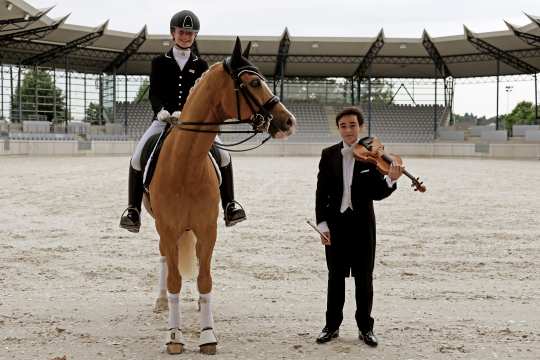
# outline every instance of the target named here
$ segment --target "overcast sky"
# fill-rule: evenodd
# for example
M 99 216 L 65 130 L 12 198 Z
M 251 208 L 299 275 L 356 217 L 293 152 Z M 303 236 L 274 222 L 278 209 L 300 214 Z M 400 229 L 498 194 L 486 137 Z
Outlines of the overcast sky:
M 27 0 L 34 7 L 40 8 L 57 5 L 50 15 L 56 18 L 72 12 L 68 23 L 95 26 L 110 18 L 110 29 L 137 32 L 146 23 L 151 34 L 164 34 L 168 32 L 168 23 L 172 14 L 183 9 L 189 9 L 197 13 L 202 22 L 201 34 L 268 35 L 279 36 L 287 25 L 292 36 L 375 36 L 382 26 L 387 36 L 398 37 L 419 37 L 425 27 L 432 36 L 454 35 L 463 33 L 463 24 L 467 25 L 474 31 L 506 30 L 503 19 L 519 25 L 530 23 L 522 12 L 540 16 L 540 0 L 499 0 L 485 1 L 463 0 L 373 0 L 369 1 L 355 0 L 263 0 L 256 1 L 234 0 L 186 0 L 182 1 L 104 0 L 59 0 L 55 1 L 43 0 Z
M 59 17 L 71 12 L 67 23 L 91 26 L 96 26 L 110 18 L 109 29 L 136 33 L 147 23 L 150 34 L 167 34 L 170 17 L 179 10 L 190 9 L 201 18 L 201 35 L 259 35 L 280 36 L 286 26 L 292 36 L 349 36 L 368 37 L 375 36 L 381 27 L 387 37 L 421 37 L 422 30 L 426 28 L 432 37 L 463 34 L 463 23 L 476 32 L 506 30 L 503 19 L 520 26 L 530 22 L 523 12 L 540 16 L 540 0 L 494 0 L 490 1 L 458 0 L 373 0 L 367 1 L 355 0 L 269 0 L 263 1 L 227 0 L 186 0 L 182 1 L 104 0 L 26 0 L 37 9 L 57 5 L 50 13 L 50 17 Z M 460 113 L 467 111 L 490 116 L 495 114 L 495 85 L 484 85 L 479 92 L 479 86 L 465 85 L 456 87 L 455 112 Z M 507 94 L 501 89 L 501 113 L 522 99 L 534 101 L 534 85 L 530 82 L 514 83 L 511 93 Z

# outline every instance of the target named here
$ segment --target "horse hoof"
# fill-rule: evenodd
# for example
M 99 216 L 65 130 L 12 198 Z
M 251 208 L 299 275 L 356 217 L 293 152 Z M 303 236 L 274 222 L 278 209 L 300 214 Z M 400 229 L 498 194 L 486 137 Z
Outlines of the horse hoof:
M 200 347 L 200 351 L 202 354 L 209 355 L 215 355 L 217 351 L 217 345 L 215 344 L 209 344 L 205 345 L 201 345 Z
M 157 297 L 154 308 L 154 313 L 160 313 L 168 310 L 168 299 L 166 298 L 160 298 L 162 297 L 158 298 Z
M 171 344 L 167 344 L 167 348 L 166 350 L 168 354 L 181 354 L 183 351 L 183 344 L 177 343 L 169 343 Z

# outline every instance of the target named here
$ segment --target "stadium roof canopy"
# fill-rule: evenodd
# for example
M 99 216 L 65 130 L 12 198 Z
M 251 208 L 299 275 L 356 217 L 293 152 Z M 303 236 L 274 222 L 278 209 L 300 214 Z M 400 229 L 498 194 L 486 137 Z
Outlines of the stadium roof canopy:
M 243 43 L 252 42 L 251 58 L 265 75 L 277 77 L 367 77 L 404 78 L 467 77 L 524 74 L 540 73 L 540 18 L 529 16 L 531 23 L 520 28 L 507 24 L 508 30 L 485 33 L 475 33 L 465 28 L 464 34 L 453 36 L 431 38 L 425 30 L 420 38 L 386 38 L 382 30 L 375 37 L 291 37 L 286 28 L 281 36 L 247 36 L 242 38 Z M 146 26 L 138 33 L 121 32 L 107 29 L 107 22 L 94 28 L 64 23 L 67 18 L 53 19 L 47 16 L 48 9 L 44 10 L 36 9 L 23 0 L 0 0 L 0 63 L 49 66 L 83 72 L 102 73 L 150 74 L 150 59 L 167 50 L 172 44 L 169 34 L 157 35 L 147 34 Z M 220 61 L 230 54 L 236 37 L 232 36 L 197 36 L 197 47 L 200 54 L 210 63 Z

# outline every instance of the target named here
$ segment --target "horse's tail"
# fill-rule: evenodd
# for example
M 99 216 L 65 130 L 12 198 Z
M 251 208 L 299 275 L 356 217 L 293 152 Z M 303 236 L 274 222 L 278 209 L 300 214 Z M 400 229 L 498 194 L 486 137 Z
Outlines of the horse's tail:
M 179 257 L 179 261 L 178 266 L 182 278 L 186 279 L 193 279 L 198 275 L 198 270 L 195 245 L 196 247 L 197 238 L 194 233 L 195 232 L 191 231 L 185 231 L 180 238 L 178 246 Z

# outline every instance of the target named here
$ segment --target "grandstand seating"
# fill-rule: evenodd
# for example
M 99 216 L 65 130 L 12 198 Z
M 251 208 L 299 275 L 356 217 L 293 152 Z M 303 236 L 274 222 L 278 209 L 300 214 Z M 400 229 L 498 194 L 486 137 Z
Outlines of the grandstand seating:
M 93 141 L 126 141 L 131 139 L 128 135 L 116 134 L 92 134 L 87 136 L 87 139 Z
M 47 121 L 36 121 L 31 120 L 27 121 L 22 121 L 23 132 L 32 133 L 49 133 L 50 131 L 51 123 Z
M 70 134 L 48 133 L 30 133 L 26 132 L 20 133 L 10 132 L 7 137 L 11 140 L 29 140 L 52 141 L 76 141 L 78 137 L 74 134 Z
M 153 111 L 149 102 L 133 103 L 125 103 L 121 102 L 116 104 L 116 114 L 115 118 L 117 123 L 124 123 L 127 106 L 127 117 L 128 131 L 127 135 L 133 138 L 139 138 L 149 126 L 153 117 Z
M 120 141 L 139 138 L 148 127 L 153 116 L 153 112 L 149 102 L 133 103 L 124 103 L 118 102 L 116 106 L 116 123 L 106 123 L 103 133 L 95 134 L 86 123 L 68 123 L 68 134 L 48 133 L 45 128 L 51 123 L 38 121 L 25 121 L 23 125 L 24 133 L 12 132 L 9 138 L 45 140 L 75 140 L 77 135 L 83 135 L 87 140 Z M 422 105 L 418 106 L 387 104 L 372 104 L 371 113 L 371 134 L 378 137 L 384 142 L 408 143 L 431 142 L 434 138 L 434 131 L 433 119 L 435 110 L 433 106 Z M 335 115 L 341 110 L 343 106 L 324 105 L 312 102 L 286 102 L 286 106 L 298 119 L 298 128 L 296 134 L 290 138 L 291 142 L 307 143 L 312 142 L 335 142 L 338 138 L 334 122 Z M 248 134 L 221 134 L 224 143 L 232 143 L 246 138 Z M 437 106 L 437 122 L 442 124 L 444 115 L 448 113 L 443 106 Z M 250 126 L 240 126 L 222 127 L 222 130 L 250 130 Z M 366 103 L 359 106 L 364 112 L 367 131 L 368 107 Z M 127 109 L 127 134 L 124 128 L 124 119 Z M 37 127 L 42 126 L 43 130 L 30 131 Z
M 372 104 L 371 134 L 380 138 L 382 142 L 408 143 L 412 142 L 416 143 L 429 142 L 433 141 L 435 137 L 434 120 L 434 114 L 435 110 L 434 106 L 429 105 L 419 105 L 415 106 L 409 105 L 381 104 Z M 443 106 L 437 106 L 437 123 L 444 121 L 443 116 L 445 109 Z M 368 105 L 363 103 L 362 107 L 367 123 L 368 113 Z

